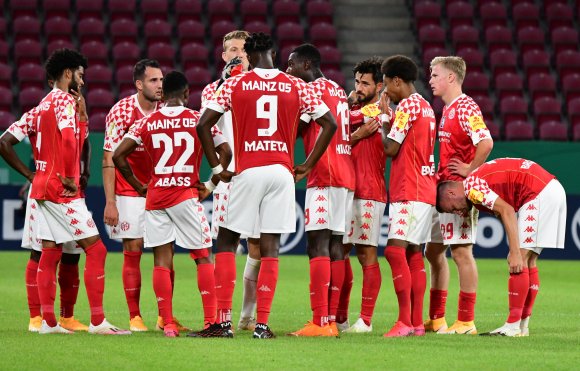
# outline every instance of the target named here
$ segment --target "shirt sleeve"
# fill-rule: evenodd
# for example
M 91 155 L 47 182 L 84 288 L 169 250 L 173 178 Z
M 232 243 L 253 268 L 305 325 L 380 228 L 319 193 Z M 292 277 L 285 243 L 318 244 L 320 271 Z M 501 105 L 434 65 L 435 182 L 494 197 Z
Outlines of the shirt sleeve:
M 29 131 L 32 127 L 34 119 L 36 116 L 32 109 L 23 115 L 19 120 L 10 125 L 10 127 L 6 130 L 11 134 L 20 142 L 29 135 Z
M 123 136 L 122 129 L 123 127 L 122 122 L 124 118 L 124 115 L 122 115 L 123 109 L 118 102 L 109 112 L 105 120 L 105 134 L 103 150 L 112 152 L 120 142 Z
M 494 205 L 499 195 L 492 190 L 490 188 L 488 184 L 485 180 L 473 175 L 465 179 L 463 183 L 466 197 L 474 204 L 480 204 L 488 209 L 493 210 Z
M 218 84 L 213 83 L 209 83 L 203 90 L 201 96 L 201 106 L 199 106 L 203 109 L 206 108 L 207 104 L 212 100 L 213 100 L 215 92 L 216 92 L 216 85 Z
M 395 141 L 400 144 L 402 144 L 406 137 L 413 124 L 417 120 L 417 116 L 416 112 L 421 109 L 420 108 L 417 103 L 410 100 L 411 99 L 406 99 L 400 102 L 396 110 L 395 115 L 394 121 L 391 127 L 391 130 L 386 137 Z
M 480 108 L 475 102 L 471 101 L 472 102 L 461 103 L 458 108 L 458 118 L 462 128 L 471 139 L 473 145 L 477 145 L 481 141 L 485 139 L 492 139 L 491 135 L 484 121 Z
M 146 126 L 145 124 L 147 120 L 143 118 L 134 123 L 129 129 L 127 133 L 124 137 L 134 140 L 138 145 L 142 145 L 142 136 L 144 129 Z
M 57 121 L 59 130 L 61 131 L 67 128 L 76 129 L 76 109 L 75 102 L 71 94 L 63 94 L 56 98 L 55 111 Z
M 307 84 L 303 81 L 298 79 L 293 80 L 298 91 L 299 96 L 300 100 L 300 110 L 301 114 L 307 114 L 314 120 L 315 120 L 321 117 L 329 111 L 329 109 L 319 96 L 311 85 Z
M 228 79 L 217 89 L 211 100 L 206 103 L 205 109 L 211 109 L 216 112 L 223 113 L 231 109 L 231 102 L 232 94 L 233 90 L 237 84 L 244 75 L 243 74 Z

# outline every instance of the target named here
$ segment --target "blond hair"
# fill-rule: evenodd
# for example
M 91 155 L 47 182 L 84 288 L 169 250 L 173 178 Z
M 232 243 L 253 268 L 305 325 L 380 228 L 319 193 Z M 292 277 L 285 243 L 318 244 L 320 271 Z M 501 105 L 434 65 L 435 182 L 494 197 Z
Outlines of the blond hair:
M 248 32 L 247 31 L 239 30 L 235 30 L 226 34 L 223 38 L 223 48 L 225 52 L 226 46 L 226 42 L 233 39 L 245 40 L 250 36 Z
M 454 73 L 457 77 L 459 83 L 461 84 L 465 78 L 466 72 L 466 64 L 463 58 L 456 56 L 440 56 L 434 58 L 431 62 L 430 66 L 431 70 L 435 65 L 441 65 L 445 68 Z

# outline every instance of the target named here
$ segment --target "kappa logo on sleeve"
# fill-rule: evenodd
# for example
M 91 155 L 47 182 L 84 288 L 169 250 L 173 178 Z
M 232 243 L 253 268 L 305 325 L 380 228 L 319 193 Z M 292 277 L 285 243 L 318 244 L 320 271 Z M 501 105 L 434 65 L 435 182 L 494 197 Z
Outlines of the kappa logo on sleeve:
M 472 189 L 469 191 L 468 198 L 472 203 L 476 204 L 480 204 L 482 203 L 484 198 L 484 194 L 480 191 L 475 189 Z
M 476 132 L 479 130 L 485 129 L 487 127 L 486 126 L 483 120 L 482 116 L 474 116 L 469 116 L 468 120 L 471 127 L 472 131 Z
M 402 111 L 397 111 L 396 113 L 395 122 L 394 124 L 397 129 L 401 131 L 404 130 L 409 120 L 410 114 Z

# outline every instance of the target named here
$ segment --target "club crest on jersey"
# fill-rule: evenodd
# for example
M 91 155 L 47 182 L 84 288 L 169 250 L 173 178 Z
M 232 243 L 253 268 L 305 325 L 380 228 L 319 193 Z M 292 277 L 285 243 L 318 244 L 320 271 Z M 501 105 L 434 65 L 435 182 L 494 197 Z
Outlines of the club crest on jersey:
M 127 222 L 122 222 L 120 226 L 120 227 L 122 231 L 126 231 L 129 230 L 130 226 L 131 225 Z
M 454 119 L 455 115 L 455 108 L 452 108 L 449 113 L 448 116 L 449 119 Z
M 472 202 L 476 204 L 480 204 L 482 203 L 484 198 L 484 194 L 481 191 L 474 189 L 469 190 L 468 199 Z

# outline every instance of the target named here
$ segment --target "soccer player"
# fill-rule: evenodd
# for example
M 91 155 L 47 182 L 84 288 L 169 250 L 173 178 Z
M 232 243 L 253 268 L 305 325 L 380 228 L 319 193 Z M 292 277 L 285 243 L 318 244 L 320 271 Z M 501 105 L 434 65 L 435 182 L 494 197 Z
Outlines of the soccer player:
M 372 332 L 372 317 L 382 281 L 377 255 L 377 249 L 381 224 L 387 201 L 385 176 L 386 156 L 383 149 L 382 138 L 383 134 L 382 121 L 378 105 L 383 84 L 383 78 L 381 70 L 382 58 L 374 57 L 358 63 L 353 70 L 355 81 L 355 90 L 349 95 L 351 132 L 352 160 L 355 168 L 356 184 L 350 230 L 345 239 L 345 280 L 342 288 L 337 317 L 338 330 L 355 333 Z M 363 271 L 362 301 L 360 315 L 357 321 L 349 328 L 348 309 L 353 277 L 349 256 L 353 243 Z
M 477 268 L 472 251 L 475 240 L 478 214 L 477 209 L 472 209 L 468 215 L 459 215 L 443 213 L 434 213 L 431 234 L 431 242 L 427 245 L 425 254 L 430 264 L 431 280 L 429 319 L 425 323 L 425 330 L 446 334 L 476 334 L 477 330 L 474 322 L 477 284 L 478 279 Z M 485 162 L 493 146 L 493 140 L 484 122 L 479 106 L 472 98 L 462 93 L 462 85 L 466 72 L 466 64 L 461 57 L 435 57 L 431 63 L 431 77 L 429 82 L 434 95 L 441 97 L 445 105 L 439 127 L 440 158 L 437 177 L 439 182 L 450 180 L 461 181 L 472 171 Z M 449 278 L 449 268 L 445 253 L 448 245 L 451 249 L 451 254 L 458 268 L 460 288 L 457 321 L 448 329 L 445 318 L 445 307 Z
M 215 100 L 209 103 L 200 120 L 197 130 L 213 174 L 218 175 L 222 181 L 231 181 L 229 204 L 224 224 L 220 225 L 215 263 L 216 291 L 218 302 L 218 317 L 225 321 L 220 324 L 225 331 L 231 331 L 231 305 L 236 276 L 235 251 L 240 233 L 251 234 L 259 214 L 261 263 L 257 283 L 257 322 L 253 334 L 253 338 L 273 338 L 274 334 L 267 324 L 278 278 L 278 256 L 281 233 L 291 233 L 295 231 L 295 200 L 294 181 L 299 181 L 309 173 L 326 149 L 336 129 L 336 124 L 328 108 L 303 81 L 275 69 L 273 62 L 275 55 L 273 42 L 270 36 L 262 33 L 253 33 L 246 41 L 244 47 L 253 70 L 228 79 L 217 92 Z M 211 128 L 228 109 L 232 111 L 235 146 L 236 176 L 222 167 L 219 163 L 211 137 Z M 293 154 L 299 117 L 307 112 L 323 129 L 311 153 L 304 164 L 293 167 Z
M 260 265 L 259 230 L 255 231 L 249 236 L 242 236 L 242 238 L 250 237 L 247 239 L 248 253 L 243 278 L 243 300 L 241 313 L 237 328 L 241 330 L 253 330 L 255 326 L 256 296 L 257 290 L 256 286 Z M 249 35 L 246 31 L 236 30 L 225 35 L 223 39 L 223 49 L 222 58 L 226 64 L 221 78 L 209 84 L 203 89 L 201 107 L 205 108 L 209 102 L 213 100 L 217 90 L 224 81 L 231 76 L 234 69 L 248 71 L 248 61 L 244 48 L 244 44 Z M 213 191 L 212 238 L 217 239 L 220 221 L 226 214 L 228 194 L 228 184 L 220 182 Z M 231 113 L 227 111 L 218 122 L 219 129 L 227 139 L 230 148 L 234 147 Z M 235 161 L 230 161 L 229 171 L 235 172 Z
M 122 239 L 124 259 L 122 273 L 125 294 L 129 311 L 130 325 L 130 330 L 138 332 L 148 330 L 142 319 L 139 306 L 141 287 L 141 280 L 140 263 L 143 245 L 145 204 L 145 198 L 139 195 L 127 182 L 115 167 L 112 160 L 113 152 L 133 123 L 160 108 L 163 75 L 160 66 L 156 60 L 145 59 L 136 63 L 133 70 L 133 78 L 137 93 L 122 99 L 113 106 L 107 116 L 102 165 L 103 184 L 106 200 L 104 212 L 104 223 L 109 226 L 109 237 L 113 239 Z M 128 159 L 136 176 L 143 185 L 148 182 L 151 165 L 150 159 L 141 145 Z M 156 328 L 162 329 L 163 323 L 160 316 L 157 321 Z
M 204 320 L 208 325 L 215 322 L 216 308 L 214 269 L 210 254 L 212 244 L 209 224 L 205 216 L 203 205 L 199 202 L 198 185 L 202 152 L 195 129 L 200 114 L 183 106 L 188 103 L 189 94 L 188 81 L 182 73 L 174 71 L 167 74 L 163 81 L 163 93 L 164 107 L 134 124 L 115 151 L 113 157 L 114 163 L 125 179 L 140 195 L 146 195 L 145 232 L 145 246 L 153 248 L 154 258 L 153 284 L 161 316 L 164 322 L 164 334 L 168 337 L 180 336 L 172 311 L 173 283 L 171 276 L 173 269 L 174 242 L 190 251 L 190 255 L 195 261 L 198 267 L 197 280 L 204 308 Z M 153 166 L 148 184 L 142 184 L 134 174 L 128 158 L 141 144 L 151 159 Z M 214 142 L 215 146 L 227 145 L 222 135 L 215 135 Z
M 449 181 L 438 184 L 437 192 L 437 208 L 444 212 L 462 215 L 474 208 L 493 213 L 499 217 L 506 231 L 509 248 L 508 262 L 510 277 L 508 282 L 509 314 L 506 324 L 484 335 L 519 336 L 529 336 L 529 321 L 540 284 L 536 262 L 543 248 L 564 248 L 566 221 L 566 195 L 562 186 L 555 177 L 533 161 L 517 158 L 501 158 L 487 162 L 468 175 L 464 181 Z
M 86 114 L 77 119 L 77 103 L 82 97 L 74 96 L 71 91 L 78 92 L 83 85 L 84 70 L 87 65 L 86 58 L 78 52 L 68 49 L 59 49 L 50 56 L 46 63 L 47 75 L 54 77 L 54 88 L 38 105 L 38 117 L 32 128 L 37 138 L 33 147 L 35 160 L 36 170 L 32 183 L 31 197 L 37 201 L 38 207 L 46 222 L 39 224 L 38 236 L 43 240 L 43 249 L 39 264 L 37 278 L 43 319 L 39 334 L 58 333 L 72 333 L 57 324 L 54 312 L 56 270 L 62 254 L 62 243 L 74 240 L 86 251 L 86 262 L 84 276 L 91 314 L 91 323 L 87 332 L 97 334 L 124 335 L 131 333 L 111 325 L 105 318 L 103 308 L 104 277 L 105 273 L 104 268 L 107 251 L 83 199 L 79 197 L 79 189 L 81 135 L 87 119 Z M 67 154 L 60 153 L 59 148 L 67 148 Z
M 382 65 L 385 90 L 382 97 L 382 106 L 388 110 L 390 100 L 398 106 L 391 122 L 385 123 L 385 130 L 388 134 L 383 140 L 385 154 L 392 158 L 389 182 L 389 237 L 384 252 L 392 271 L 393 282 L 399 305 L 399 317 L 393 328 L 383 336 L 387 337 L 397 337 L 413 335 L 421 336 L 425 334 L 423 323 L 423 303 L 426 284 L 426 275 L 421 248 L 423 244 L 429 240 L 432 215 L 436 199 L 436 186 L 433 150 L 434 149 L 436 118 L 432 107 L 416 90 L 414 84 L 418 74 L 418 67 L 409 57 L 398 55 L 386 59 Z
M 32 332 L 39 332 L 42 322 L 42 315 L 37 280 L 38 265 L 42 252 L 42 242 L 38 237 L 38 224 L 44 222 L 35 200 L 29 197 L 30 193 L 29 188 L 26 203 L 25 223 L 23 230 L 22 247 L 31 250 L 30 257 L 26 267 L 25 280 L 30 317 L 28 329 Z M 60 289 L 60 314 L 59 323 L 61 327 L 71 331 L 87 331 L 88 327 L 74 318 L 74 307 L 78 295 L 79 281 L 78 264 L 81 251 L 74 242 L 65 242 L 63 246 L 63 251 L 58 272 L 58 281 Z M 35 174 L 21 162 L 9 162 L 13 159 L 18 158 L 12 147 L 28 136 L 33 146 L 37 142 L 36 134 L 31 129 L 39 113 L 38 109 L 34 108 L 23 115 L 20 120 L 12 124 L 0 138 L 0 155 L 31 182 Z M 84 163 L 88 163 L 89 152 L 87 148 L 89 143 L 86 139 L 82 150 Z M 83 98 L 78 111 L 86 114 Z M 80 166 L 84 168 L 84 175 L 88 177 L 88 166 Z
M 350 212 L 352 208 L 355 185 L 354 169 L 351 158 L 350 133 L 347 97 L 343 89 L 334 82 L 325 78 L 320 69 L 321 56 L 319 50 L 311 44 L 303 44 L 293 50 L 289 57 L 287 73 L 306 81 L 329 108 L 339 127 L 326 151 L 308 175 L 305 205 L 305 228 L 307 235 L 307 249 L 310 260 L 310 299 L 313 317 L 303 328 L 291 334 L 297 336 L 338 336 L 338 330 L 336 326 L 336 316 L 340 294 L 344 281 L 344 268 L 345 262 L 342 241 L 345 234 L 350 228 Z M 320 125 L 307 125 L 302 132 L 307 156 L 311 152 L 320 132 Z M 303 115 L 302 119 L 307 123 L 311 120 L 309 115 Z

